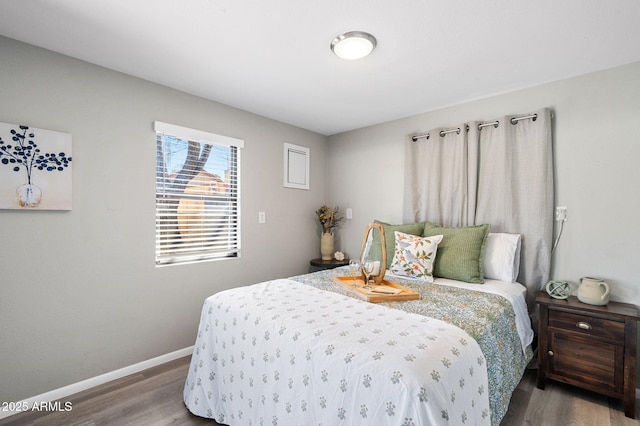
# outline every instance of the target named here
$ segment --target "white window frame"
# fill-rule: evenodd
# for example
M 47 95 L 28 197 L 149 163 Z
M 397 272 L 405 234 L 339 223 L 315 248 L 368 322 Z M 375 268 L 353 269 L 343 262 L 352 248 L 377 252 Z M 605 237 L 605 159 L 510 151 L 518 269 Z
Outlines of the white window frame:
M 173 265 L 234 258 L 240 257 L 240 152 L 244 145 L 243 140 L 162 122 L 154 121 L 157 151 L 156 165 L 156 266 Z M 205 167 L 218 158 L 212 157 L 216 149 L 212 149 L 207 160 L 193 179 L 183 185 L 170 180 L 171 172 L 167 169 L 165 152 L 159 144 L 162 137 L 170 137 L 183 141 L 220 147 L 229 148 L 229 176 L 222 177 L 208 172 Z M 175 194 L 175 188 L 178 184 L 178 190 L 189 188 L 200 188 L 192 185 L 196 177 L 201 175 L 200 179 L 216 179 L 228 189 L 224 192 L 213 191 Z M 185 206 L 194 205 L 201 211 L 194 215 L 193 210 L 184 209 L 180 212 L 183 201 Z M 220 224 L 218 217 L 222 212 L 224 216 Z M 171 210 L 176 202 L 175 213 Z

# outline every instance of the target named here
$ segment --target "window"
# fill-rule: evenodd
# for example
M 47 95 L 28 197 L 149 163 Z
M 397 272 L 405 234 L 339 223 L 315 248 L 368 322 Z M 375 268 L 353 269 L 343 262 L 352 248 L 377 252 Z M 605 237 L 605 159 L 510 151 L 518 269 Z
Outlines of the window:
M 155 121 L 157 151 L 156 158 L 156 265 L 179 264 L 218 259 L 239 257 L 240 247 L 240 225 L 239 221 L 240 203 L 239 169 L 240 163 L 240 149 L 244 146 L 241 140 Z

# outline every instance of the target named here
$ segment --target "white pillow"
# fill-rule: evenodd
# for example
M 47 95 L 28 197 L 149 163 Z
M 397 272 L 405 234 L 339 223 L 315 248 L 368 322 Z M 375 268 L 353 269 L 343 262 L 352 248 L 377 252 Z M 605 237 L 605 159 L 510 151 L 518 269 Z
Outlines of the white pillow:
M 390 273 L 401 276 L 406 276 L 412 278 L 417 278 L 425 280 L 426 282 L 433 283 L 433 264 L 436 257 L 437 247 L 444 236 L 440 235 L 426 237 L 422 237 L 395 231 L 395 245 L 394 256 L 390 268 Z
M 507 282 L 515 282 L 519 273 L 520 258 L 521 238 L 521 234 L 493 233 L 488 233 L 485 244 L 483 262 L 483 267 L 484 277 L 488 279 L 494 279 Z

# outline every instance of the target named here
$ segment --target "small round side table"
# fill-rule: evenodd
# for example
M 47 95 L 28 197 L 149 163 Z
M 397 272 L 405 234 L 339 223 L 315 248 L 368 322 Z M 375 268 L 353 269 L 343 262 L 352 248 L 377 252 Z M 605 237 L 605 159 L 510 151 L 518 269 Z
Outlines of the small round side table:
M 332 269 L 337 267 L 349 265 L 349 259 L 338 260 L 334 259 L 328 260 L 323 260 L 319 258 L 317 259 L 312 259 L 309 264 L 316 269 L 314 270 L 319 270 Z

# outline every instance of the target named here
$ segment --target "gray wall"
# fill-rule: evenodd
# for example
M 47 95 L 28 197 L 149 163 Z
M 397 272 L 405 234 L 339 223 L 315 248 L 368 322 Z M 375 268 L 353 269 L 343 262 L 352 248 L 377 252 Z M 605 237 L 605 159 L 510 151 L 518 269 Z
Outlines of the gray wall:
M 0 401 L 17 401 L 193 345 L 202 304 L 205 297 L 227 288 L 307 272 L 310 258 L 319 257 L 319 236 L 314 212 L 326 199 L 326 137 L 8 39 L 0 37 L 0 121 L 71 133 L 73 137 L 73 210 L 66 212 L 0 210 Z M 156 268 L 154 262 L 154 198 L 155 148 L 154 119 L 245 140 L 241 168 L 242 258 L 180 266 Z M 284 141 L 311 148 L 311 191 L 288 189 L 282 187 L 283 147 Z M 258 224 L 258 211 L 266 211 L 267 224 Z
M 577 284 L 581 276 L 593 276 L 605 278 L 612 285 L 612 299 L 640 305 L 640 263 L 637 258 L 640 253 L 640 124 L 640 62 L 629 65 L 459 105 L 330 137 L 328 173 L 331 203 L 353 208 L 353 220 L 347 221 L 340 231 L 345 250 L 352 256 L 359 251 L 364 226 L 375 219 L 402 224 L 404 144 L 409 134 L 443 126 L 455 126 L 469 120 L 492 120 L 504 114 L 526 114 L 544 106 L 554 109 L 554 140 L 556 167 L 556 205 L 568 206 L 568 218 L 557 250 L 553 258 L 552 277 Z

